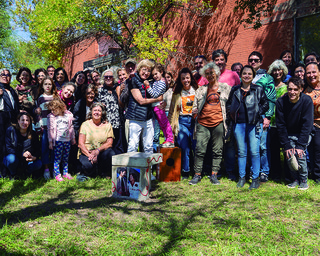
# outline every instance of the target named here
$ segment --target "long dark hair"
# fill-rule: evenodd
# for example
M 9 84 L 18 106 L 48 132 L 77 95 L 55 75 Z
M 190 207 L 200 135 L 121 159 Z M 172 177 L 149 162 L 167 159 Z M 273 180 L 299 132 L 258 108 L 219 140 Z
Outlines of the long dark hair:
M 22 83 L 20 79 L 20 77 L 23 71 L 27 72 L 29 76 L 28 85 L 31 85 L 33 77 L 32 76 L 31 70 L 29 68 L 25 67 L 21 67 L 19 70 L 17 76 L 16 74 L 16 79 L 20 84 Z
M 28 112 L 20 112 L 17 116 L 17 122 L 18 120 L 19 121 L 21 117 L 25 115 L 26 116 L 29 118 L 30 122 L 30 123 L 27 129 L 27 137 L 28 139 L 32 139 L 32 124 L 33 120 L 31 116 Z M 22 127 L 20 127 L 18 122 L 15 124 L 13 124 L 13 126 L 16 130 L 17 131 L 20 133 L 20 128 Z
M 83 71 L 78 71 L 70 81 L 71 82 L 75 83 L 76 85 L 76 80 L 79 75 L 82 74 L 84 75 L 85 79 L 83 85 L 87 85 L 88 83 L 88 79 L 86 73 Z
M 56 78 L 57 75 L 60 70 L 62 70 L 64 75 L 64 79 L 63 83 L 69 82 L 69 79 L 67 73 L 64 68 L 60 67 L 56 69 L 55 68 L 53 80 L 56 81 L 57 81 Z
M 183 88 L 183 85 L 181 81 L 181 75 L 186 73 L 190 74 L 191 80 L 191 86 L 196 90 L 198 89 L 198 85 L 193 76 L 189 68 L 182 68 L 179 72 L 177 80 L 176 78 L 174 93 L 180 94 Z
M 40 86 L 38 78 L 39 73 L 42 72 L 45 74 L 45 77 L 48 76 L 48 72 L 43 68 L 38 68 L 40 69 L 36 69 L 34 73 L 34 74 L 36 81 L 37 85 Z

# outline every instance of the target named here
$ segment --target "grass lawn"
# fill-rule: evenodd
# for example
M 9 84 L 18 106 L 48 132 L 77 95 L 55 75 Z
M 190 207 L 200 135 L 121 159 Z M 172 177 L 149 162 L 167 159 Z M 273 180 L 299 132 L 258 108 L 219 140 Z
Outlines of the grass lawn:
M 29 179 L 22 181 L 0 180 L 0 220 L 1 224 L 0 235 L 0 255 L 320 255 L 319 235 L 320 231 L 320 186 L 316 186 L 314 182 L 310 181 L 308 190 L 289 189 L 283 184 L 268 182 L 255 191 L 248 191 L 249 183 L 242 189 L 236 189 L 236 183 L 222 177 L 220 186 L 213 186 L 206 177 L 197 186 L 190 186 L 187 181 L 172 183 L 154 182 L 151 197 L 145 202 L 111 199 L 111 180 L 94 179 L 81 183 L 74 180 L 62 182 Z

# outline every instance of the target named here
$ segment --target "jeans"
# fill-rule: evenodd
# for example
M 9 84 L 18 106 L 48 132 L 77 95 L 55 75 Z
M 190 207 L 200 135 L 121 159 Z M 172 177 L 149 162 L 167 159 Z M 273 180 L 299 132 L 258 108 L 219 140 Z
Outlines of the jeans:
M 49 149 L 48 134 L 48 133 L 47 129 L 44 129 L 41 138 L 41 158 L 43 165 L 53 163 L 54 156 L 53 152 L 54 151 Z
M 195 173 L 202 173 L 202 168 L 204 157 L 206 153 L 208 143 L 211 137 L 212 143 L 212 154 L 210 157 L 212 160 L 212 172 L 217 172 L 219 171 L 222 158 L 223 146 L 224 128 L 222 123 L 214 127 L 206 127 L 198 123 L 197 122 L 196 137 L 196 142 L 197 140 L 195 152 L 194 169 Z
M 314 176 L 315 180 L 320 179 L 320 128 L 318 128 L 314 126 L 314 136 L 313 136 L 310 144 L 308 147 L 309 156 L 310 160 L 310 166 Z
M 260 146 L 261 156 L 261 171 L 259 172 L 263 173 L 267 175 L 269 175 L 270 167 L 270 135 L 269 133 L 270 127 L 268 128 L 263 130 L 261 134 Z
M 153 140 L 154 134 L 153 121 L 154 120 L 150 119 L 146 121 L 143 121 L 129 120 L 129 135 L 128 152 L 137 152 L 140 139 L 140 135 L 142 131 L 142 133 L 144 152 L 150 154 L 154 153 L 153 152 Z
M 288 161 L 288 159 L 286 158 L 293 180 L 298 180 L 299 177 L 301 182 L 302 181 L 304 181 L 307 180 L 308 176 L 308 171 L 307 166 L 306 155 L 307 154 L 303 154 L 303 157 L 300 158 L 296 153 L 295 156 L 298 162 L 298 165 L 300 165 L 298 172 L 293 169 Z M 290 144 L 292 148 L 295 148 L 296 142 L 298 141 L 298 137 L 294 136 L 288 136 L 289 140 L 290 140 Z M 304 153 L 306 152 L 306 148 L 304 151 Z M 299 176 L 298 178 L 298 174 L 299 172 Z M 310 137 L 310 139 L 309 142 L 311 139 Z
M 190 170 L 190 155 L 191 147 L 194 151 L 195 147 L 195 140 L 193 140 L 194 122 L 193 118 L 190 116 L 179 116 L 179 131 L 177 137 L 177 142 L 179 146 L 181 149 L 181 153 L 182 171 L 185 172 L 189 172 Z
M 42 163 L 41 160 L 38 159 L 32 162 L 28 162 L 24 160 L 26 159 L 23 157 L 20 158 L 13 154 L 8 154 L 10 155 L 5 156 L 3 162 L 10 172 L 11 176 L 12 176 L 16 175 L 19 164 L 25 164 L 27 168 L 27 170 L 26 170 L 28 175 L 32 174 L 34 171 L 38 170 L 42 167 Z
M 238 147 L 238 158 L 239 174 L 240 178 L 244 178 L 246 173 L 247 151 L 249 150 L 251 158 L 252 168 L 251 168 L 253 173 L 252 178 L 255 179 L 259 177 L 260 163 L 260 133 L 257 129 L 256 125 L 253 125 L 245 123 L 237 123 L 234 127 L 234 134 Z
M 155 152 L 157 152 L 157 149 L 160 143 L 159 139 L 160 135 L 160 126 L 156 118 L 154 118 L 153 121 L 154 127 L 154 131 L 153 146 Z

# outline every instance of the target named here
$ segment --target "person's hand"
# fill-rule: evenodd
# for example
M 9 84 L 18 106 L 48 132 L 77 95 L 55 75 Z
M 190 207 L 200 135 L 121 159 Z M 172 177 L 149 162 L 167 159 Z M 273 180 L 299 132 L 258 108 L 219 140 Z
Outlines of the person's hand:
M 264 118 L 263 121 L 263 129 L 267 129 L 270 125 L 270 120 L 268 118 Z
M 23 157 L 28 158 L 32 157 L 31 153 L 29 151 L 26 151 L 23 153 Z
M 53 145 L 52 142 L 49 142 L 49 149 L 52 150 L 53 149 Z
M 4 89 L 0 88 L 0 96 L 4 95 L 3 94 L 3 90 Z
M 145 88 L 148 89 L 150 86 L 149 81 L 147 80 L 145 80 L 144 83 Z
M 27 157 L 26 160 L 28 162 L 32 162 L 37 159 L 35 158 L 37 157 L 32 156 L 31 157 Z
M 35 109 L 35 114 L 40 115 L 41 115 L 41 108 L 39 107 Z
M 27 98 L 27 96 L 26 95 L 23 95 L 19 96 L 19 101 L 20 103 L 24 101 L 22 100 L 26 100 Z
M 166 103 L 165 101 L 161 101 L 159 106 L 158 107 L 159 109 L 164 110 L 165 109 L 167 104 Z
M 125 83 L 121 83 L 120 88 L 120 95 L 122 92 L 125 88 Z
M 301 158 L 305 155 L 304 150 L 300 149 L 295 149 L 295 151 L 299 157 L 300 158 Z
M 295 148 L 290 148 L 292 149 L 285 150 L 285 154 L 287 159 L 289 159 L 291 156 L 292 155 L 296 154 L 295 153 Z

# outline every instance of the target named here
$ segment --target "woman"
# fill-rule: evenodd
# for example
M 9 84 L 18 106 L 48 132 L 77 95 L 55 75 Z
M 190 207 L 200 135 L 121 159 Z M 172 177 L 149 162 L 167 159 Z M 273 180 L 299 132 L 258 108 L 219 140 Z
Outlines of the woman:
M 169 87 L 167 91 L 163 96 L 163 100 L 165 108 L 165 110 L 168 117 L 171 102 L 174 88 L 175 83 L 174 82 L 173 76 L 171 72 L 166 72 L 165 75 L 166 81 L 169 86 L 167 87 Z
M 85 88 L 88 84 L 88 80 L 87 77 L 83 71 L 78 71 L 71 80 L 71 82 L 75 83 L 76 87 L 76 89 L 74 93 L 75 100 L 75 104 L 79 100 L 85 96 L 84 93 Z
M 35 100 L 37 96 L 38 91 L 37 86 L 33 85 L 32 82 L 32 75 L 30 69 L 25 67 L 21 67 L 16 77 L 16 79 L 19 83 L 16 88 L 17 94 L 18 94 L 20 110 L 27 111 L 32 117 L 33 115 L 33 110 L 35 106 Z
M 94 69 L 91 73 L 91 78 L 93 82 L 93 83 L 97 88 L 97 89 L 101 87 L 103 86 L 100 83 L 100 79 L 101 77 L 99 71 L 95 70 Z
M 18 174 L 18 167 L 21 167 L 22 171 L 26 170 L 26 174 L 29 175 L 41 168 L 42 164 L 41 160 L 39 160 L 40 154 L 40 148 L 41 148 L 38 137 L 32 129 L 32 120 L 31 115 L 26 112 L 22 112 L 18 114 L 17 121 L 17 125 L 11 126 L 7 129 L 5 139 L 6 151 L 6 155 L 3 160 L 4 164 L 8 169 L 10 173 L 11 177 L 13 177 Z
M 103 104 L 98 102 L 91 105 L 87 120 L 82 124 L 80 129 L 79 136 L 78 146 L 80 150 L 79 160 L 81 165 L 80 172 L 83 175 L 91 177 L 95 177 L 96 175 L 95 171 L 97 165 L 99 172 L 98 170 L 98 174 L 103 177 L 111 177 L 112 157 L 115 153 L 112 149 L 113 139 L 114 139 L 113 132 L 111 124 L 107 121 L 106 112 L 105 108 Z
M 43 68 L 38 68 L 40 69 L 36 69 L 34 73 L 36 81 L 36 85 L 37 85 L 39 91 L 39 87 L 46 76 L 48 76 L 48 75 L 47 71 Z
M 275 112 L 271 119 L 269 135 L 270 141 L 273 141 L 270 144 L 270 160 L 271 166 L 269 176 L 274 179 L 280 180 L 282 171 L 280 155 L 280 150 L 281 146 L 275 122 Z M 276 99 L 282 97 L 287 91 L 287 85 L 283 82 L 286 78 L 288 73 L 288 69 L 285 63 L 281 60 L 275 60 L 269 67 L 268 74 L 272 76 L 274 80 L 275 87 L 276 93 Z M 263 182 L 267 181 L 267 177 L 262 173 L 261 174 L 260 181 Z M 290 179 L 289 169 L 285 167 L 286 172 L 285 177 Z
M 298 63 L 294 68 L 294 72 L 293 72 L 294 74 L 293 75 L 297 77 L 300 77 L 303 81 L 305 78 L 305 65 L 300 63 Z
M 134 75 L 129 83 L 128 87 L 129 91 L 129 97 L 128 106 L 127 110 L 126 117 L 129 121 L 129 135 L 128 152 L 137 152 L 140 139 L 140 135 L 142 132 L 143 144 L 143 148 L 145 153 L 153 154 L 153 139 L 154 133 L 153 120 L 153 113 L 151 103 L 157 102 L 162 100 L 164 98 L 161 96 L 155 99 L 152 98 L 151 99 L 144 86 L 144 81 L 149 79 L 151 75 L 151 71 L 154 66 L 154 63 L 146 59 L 139 62 L 137 66 L 137 71 Z
M 126 152 L 127 147 L 125 138 L 124 133 L 120 133 L 120 126 L 124 125 L 124 120 L 121 120 L 120 115 L 119 99 L 116 90 L 116 86 L 114 80 L 113 72 L 110 68 L 102 73 L 102 78 L 100 83 L 104 86 L 98 89 L 98 95 L 97 100 L 105 105 L 107 114 L 107 118 L 111 125 L 112 125 L 114 137 L 115 138 L 114 142 L 113 149 L 116 154 L 121 154 Z
M 200 75 L 206 78 L 209 83 L 198 88 L 196 92 L 192 110 L 193 116 L 196 121 L 195 137 L 197 142 L 195 152 L 195 158 L 194 165 L 195 177 L 188 183 L 191 185 L 195 185 L 201 181 L 201 176 L 204 157 L 206 153 L 209 140 L 211 139 L 212 143 L 212 173 L 210 180 L 213 185 L 219 185 L 220 183 L 217 178 L 218 171 L 219 171 L 222 158 L 224 134 L 224 131 L 227 131 L 226 120 L 226 103 L 228 99 L 231 88 L 228 84 L 219 82 L 220 70 L 218 66 L 212 62 L 205 65 L 200 71 Z
M 89 84 L 85 89 L 85 97 L 81 98 L 76 104 L 74 108 L 73 115 L 74 113 L 74 119 L 73 124 L 76 136 L 77 139 L 78 137 L 79 130 L 80 128 L 82 123 L 85 122 L 86 118 L 90 111 L 90 108 L 98 94 L 98 89 L 93 84 Z
M 60 67 L 56 69 L 55 69 L 54 73 L 54 77 L 53 79 L 55 82 L 57 90 L 59 91 L 61 90 L 63 85 L 68 82 L 69 82 L 68 76 L 65 70 L 61 67 Z
M 117 75 L 118 87 L 117 85 L 116 90 L 118 97 L 119 101 L 119 105 L 122 107 L 120 108 L 124 108 L 124 106 L 120 100 L 120 96 L 123 91 L 125 87 L 125 82 L 128 77 L 127 73 L 126 72 L 125 68 L 118 68 L 117 71 Z
M 232 87 L 227 104 L 227 111 L 230 124 L 234 123 L 234 134 L 238 147 L 238 158 L 239 174 L 240 178 L 237 187 L 243 187 L 246 181 L 245 179 L 247 158 L 247 151 L 250 152 L 252 167 L 252 182 L 249 189 L 257 189 L 260 185 L 259 181 L 260 163 L 260 138 L 263 120 L 262 117 L 269 108 L 267 99 L 263 87 L 252 84 L 255 74 L 254 68 L 247 64 L 240 71 L 241 84 L 237 86 Z
M 168 118 L 170 122 L 173 132 L 176 138 L 178 144 L 182 151 L 181 153 L 182 169 L 182 177 L 185 179 L 189 177 L 190 169 L 190 165 L 189 161 L 191 148 L 195 148 L 195 142 L 192 138 L 193 136 L 194 124 L 194 120 L 192 116 L 192 109 L 195 96 L 195 91 L 199 88 L 191 72 L 188 68 L 183 68 L 179 72 L 171 102 L 170 107 Z
M 290 77 L 294 75 L 293 72 L 293 68 L 295 64 L 295 62 L 292 54 L 291 51 L 287 50 L 284 50 L 280 55 L 279 59 L 283 61 L 287 67 L 288 73 L 283 81 L 286 82 L 288 81 Z

